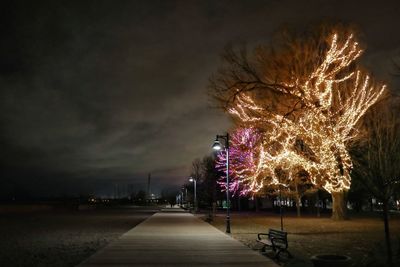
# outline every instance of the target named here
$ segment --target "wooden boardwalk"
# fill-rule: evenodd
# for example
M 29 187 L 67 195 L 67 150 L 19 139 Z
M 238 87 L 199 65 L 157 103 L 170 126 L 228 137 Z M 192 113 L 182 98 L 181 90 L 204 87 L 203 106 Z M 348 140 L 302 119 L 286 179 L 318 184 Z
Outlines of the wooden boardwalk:
M 90 267 L 99 266 L 103 267 L 114 266 L 139 266 L 143 267 L 158 266 L 220 266 L 273 267 L 277 267 L 278 265 L 266 257 L 250 249 L 238 241 L 223 233 L 207 223 L 188 213 L 178 212 L 161 212 L 155 214 L 123 235 L 116 241 L 110 244 L 79 265 L 79 267 Z

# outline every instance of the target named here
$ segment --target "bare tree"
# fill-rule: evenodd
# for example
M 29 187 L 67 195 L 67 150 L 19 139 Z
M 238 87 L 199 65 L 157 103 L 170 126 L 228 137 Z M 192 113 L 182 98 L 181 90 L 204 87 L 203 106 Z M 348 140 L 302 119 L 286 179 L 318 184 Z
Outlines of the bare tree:
M 399 190 L 400 186 L 400 120 L 398 116 L 400 109 L 399 102 L 392 99 L 390 99 L 379 104 L 368 113 L 363 120 L 363 124 L 366 136 L 357 143 L 353 149 L 353 157 L 355 165 L 354 172 L 362 180 L 362 184 L 378 201 L 382 203 L 383 215 L 387 253 L 389 263 L 392 263 L 392 252 L 389 227 L 389 203 L 395 192 Z
M 191 171 L 191 176 L 199 182 L 202 178 L 202 174 L 203 164 L 201 159 L 197 158 L 194 161 L 193 159 Z
M 214 156 L 210 155 L 211 156 L 206 156 L 202 159 L 201 164 L 202 181 L 201 186 L 202 199 L 205 201 L 210 209 L 209 218 L 211 221 L 214 217 L 216 212 L 217 206 L 217 198 L 218 194 L 217 189 L 217 181 L 220 176 L 220 174 L 215 167 L 215 162 L 216 160 Z

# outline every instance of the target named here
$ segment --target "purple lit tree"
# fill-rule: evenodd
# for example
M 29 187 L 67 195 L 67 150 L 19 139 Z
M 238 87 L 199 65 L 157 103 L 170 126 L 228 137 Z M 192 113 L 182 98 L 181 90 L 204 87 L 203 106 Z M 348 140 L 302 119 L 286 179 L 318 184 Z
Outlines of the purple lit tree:
M 254 128 L 238 128 L 232 133 L 231 133 L 229 153 L 229 173 L 230 181 L 229 190 L 234 194 L 245 195 L 249 193 L 252 186 L 247 183 L 252 182 L 254 181 L 249 178 L 255 175 L 258 164 L 259 144 L 261 140 L 261 134 Z M 224 174 L 219 178 L 218 183 L 224 192 L 226 189 L 226 151 L 224 150 L 217 153 L 216 164 L 216 169 Z

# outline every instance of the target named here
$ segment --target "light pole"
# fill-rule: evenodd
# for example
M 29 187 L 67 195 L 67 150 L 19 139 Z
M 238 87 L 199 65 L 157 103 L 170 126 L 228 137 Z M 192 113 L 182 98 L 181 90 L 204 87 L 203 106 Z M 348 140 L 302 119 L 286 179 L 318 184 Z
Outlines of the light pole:
M 180 196 L 180 204 L 182 208 L 183 206 L 183 191 L 181 191 Z
M 281 184 L 280 180 L 280 176 L 278 176 L 279 186 L 279 195 L 280 211 L 280 219 L 281 227 L 281 231 L 283 231 L 283 217 L 282 202 Z
M 196 179 L 192 177 L 191 178 L 190 176 L 189 181 L 194 183 L 194 211 L 196 214 L 197 208 L 197 179 Z
M 215 150 L 219 150 L 222 148 L 219 139 L 223 139 L 225 142 L 226 162 L 226 197 L 227 205 L 226 226 L 226 233 L 231 233 L 230 224 L 230 207 L 229 186 L 229 133 L 225 134 L 227 135 L 217 135 L 213 145 L 212 148 Z
M 187 206 L 187 189 L 186 187 L 182 187 L 182 206 L 186 208 Z

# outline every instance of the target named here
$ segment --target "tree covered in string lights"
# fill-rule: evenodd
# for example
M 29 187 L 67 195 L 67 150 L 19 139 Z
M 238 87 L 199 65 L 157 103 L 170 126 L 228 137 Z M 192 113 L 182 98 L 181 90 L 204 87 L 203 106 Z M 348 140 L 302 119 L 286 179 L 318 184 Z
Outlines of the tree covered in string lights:
M 251 189 L 255 186 L 253 177 L 257 172 L 258 166 L 261 162 L 260 151 L 263 134 L 254 128 L 237 128 L 231 133 L 230 148 L 230 172 L 229 170 L 230 179 L 229 190 L 235 195 L 247 195 L 256 193 Z M 267 192 L 271 193 L 275 190 L 283 191 L 284 195 L 291 196 L 296 200 L 297 210 L 298 216 L 300 216 L 300 206 L 301 198 L 304 194 L 313 190 L 313 187 L 309 180 L 308 173 L 300 171 L 289 179 L 286 172 L 278 169 L 274 172 L 279 176 L 280 184 L 270 185 Z M 226 190 L 226 151 L 221 151 L 217 154 L 216 161 L 216 168 L 222 175 L 218 180 L 219 185 L 223 191 Z
M 346 210 L 344 197 L 351 184 L 350 173 L 353 165 L 348 151 L 349 144 L 359 138 L 358 130 L 358 122 L 364 114 L 381 96 L 385 91 L 385 86 L 374 82 L 367 73 L 356 65 L 356 61 L 363 51 L 350 30 L 342 27 L 330 28 L 322 27 L 317 30 L 299 35 L 291 34 L 284 34 L 271 45 L 259 46 L 249 55 L 244 48 L 238 51 L 229 48 L 224 57 L 224 66 L 211 81 L 212 95 L 240 126 L 248 128 L 253 127 L 260 130 L 263 134 L 258 150 L 258 163 L 254 173 L 245 181 L 250 190 L 255 192 L 272 185 L 281 185 L 285 186 L 301 172 L 305 172 L 310 182 L 317 187 L 323 188 L 331 194 L 333 202 L 332 217 L 336 219 L 344 219 Z M 280 179 L 283 172 L 285 179 Z
M 250 191 L 252 187 L 251 182 L 252 184 L 251 178 L 255 173 L 257 166 L 259 157 L 258 153 L 259 153 L 260 134 L 255 128 L 236 128 L 230 135 L 229 175 L 230 179 L 229 190 L 234 193 L 232 194 L 245 195 Z M 218 184 L 226 191 L 226 151 L 220 151 L 217 156 L 216 161 L 216 168 L 223 174 L 218 181 Z

